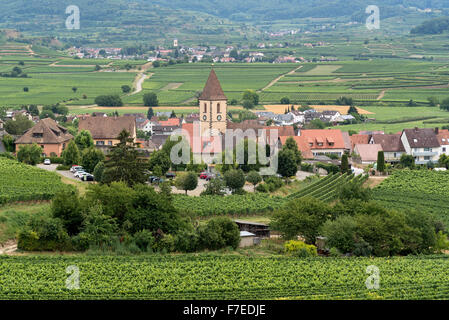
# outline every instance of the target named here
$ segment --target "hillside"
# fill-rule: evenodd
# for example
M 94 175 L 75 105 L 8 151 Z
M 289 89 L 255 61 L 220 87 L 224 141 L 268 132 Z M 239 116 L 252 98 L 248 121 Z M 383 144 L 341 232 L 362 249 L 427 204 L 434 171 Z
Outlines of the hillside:
M 81 20 L 81 30 L 66 30 L 65 25 L 66 16 L 65 9 L 74 2 L 67 0 L 35 0 L 31 2 L 24 0 L 0 2 L 0 29 L 16 29 L 26 35 L 46 37 L 56 37 L 63 42 L 75 45 L 84 45 L 104 43 L 127 44 L 143 41 L 171 43 L 173 38 L 179 38 L 185 43 L 220 42 L 257 39 L 263 38 L 264 31 L 277 30 L 290 26 L 303 27 L 308 24 L 314 27 L 318 21 L 325 23 L 320 19 L 328 19 L 326 23 L 344 23 L 352 21 L 364 22 L 367 17 L 365 8 L 372 3 L 367 0 L 355 0 L 350 2 L 343 0 L 249 0 L 244 2 L 235 0 L 222 1 L 212 0 L 175 0 L 171 1 L 161 0 L 80 0 L 75 3 L 80 8 Z M 407 0 L 403 1 L 387 0 L 379 0 L 376 4 L 380 7 L 382 19 L 397 17 L 410 21 L 407 17 L 411 16 L 421 18 L 419 22 L 448 12 L 449 4 L 444 0 L 429 1 Z M 437 13 L 425 13 L 421 11 L 426 8 L 438 9 Z M 415 22 L 409 21 L 408 30 L 415 26 Z

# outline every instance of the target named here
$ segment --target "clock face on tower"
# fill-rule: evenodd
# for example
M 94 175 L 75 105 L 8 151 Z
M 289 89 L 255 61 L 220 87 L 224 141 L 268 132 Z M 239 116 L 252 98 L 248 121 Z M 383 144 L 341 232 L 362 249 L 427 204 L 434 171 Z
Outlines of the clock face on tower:
M 221 115 L 218 115 L 217 118 L 218 121 L 221 121 L 222 117 Z
M 204 122 L 205 121 L 207 120 L 207 116 L 205 114 L 203 117 Z

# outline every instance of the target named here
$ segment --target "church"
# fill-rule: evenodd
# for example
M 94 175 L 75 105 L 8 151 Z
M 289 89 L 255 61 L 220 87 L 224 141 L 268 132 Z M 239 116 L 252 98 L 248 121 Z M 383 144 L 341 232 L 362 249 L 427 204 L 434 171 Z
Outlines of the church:
M 261 141 L 263 138 L 263 144 L 273 146 L 278 143 L 279 139 L 278 134 L 289 136 L 293 136 L 294 132 L 293 127 L 273 127 L 262 125 L 257 122 L 235 123 L 227 119 L 227 98 L 223 91 L 220 82 L 213 68 L 210 73 L 202 93 L 199 98 L 199 121 L 192 123 L 183 123 L 182 128 L 185 136 L 188 136 L 194 158 L 199 159 L 209 164 L 222 155 L 222 152 L 226 149 L 233 150 L 238 145 L 241 140 L 246 138 Z M 204 155 L 210 155 L 210 158 L 204 158 Z M 249 132 L 254 134 L 248 137 Z M 263 131 L 263 135 L 259 134 Z

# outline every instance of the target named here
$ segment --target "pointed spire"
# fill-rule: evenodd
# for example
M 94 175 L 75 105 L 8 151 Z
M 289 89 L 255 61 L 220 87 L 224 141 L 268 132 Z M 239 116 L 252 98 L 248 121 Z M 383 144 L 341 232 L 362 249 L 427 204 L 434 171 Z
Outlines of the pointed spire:
M 208 79 L 201 95 L 198 100 L 227 100 L 227 98 L 224 94 L 219 81 L 215 72 L 213 68 L 211 71 Z

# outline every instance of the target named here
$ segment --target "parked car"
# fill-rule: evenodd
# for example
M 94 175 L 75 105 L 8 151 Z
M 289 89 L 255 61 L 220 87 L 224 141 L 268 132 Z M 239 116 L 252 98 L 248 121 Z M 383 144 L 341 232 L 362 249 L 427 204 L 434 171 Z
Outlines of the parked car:
M 45 159 L 44 161 L 44 165 L 50 165 L 51 163 L 50 159 Z
M 167 172 L 166 174 L 166 178 L 170 179 L 174 179 L 176 176 L 177 175 L 173 172 Z
M 200 177 L 200 179 L 206 179 L 208 174 L 210 173 L 207 172 L 201 172 Z
M 94 176 L 91 174 L 86 174 L 82 176 L 81 179 L 83 181 L 94 181 Z
M 82 166 L 76 165 L 72 165 L 71 169 L 70 167 L 70 172 L 75 173 L 77 169 L 82 169 Z
M 74 174 L 80 171 L 84 171 L 84 168 L 80 166 L 78 167 L 76 167 L 73 172 Z
M 216 175 L 212 173 L 208 173 L 205 179 L 206 181 L 210 181 L 211 179 L 215 179 L 216 177 Z
M 162 178 L 155 176 L 150 176 L 149 178 L 149 182 L 152 183 L 160 183 L 164 181 Z
M 83 175 L 88 173 L 84 171 L 76 171 L 74 175 L 76 178 L 81 178 L 82 174 Z

